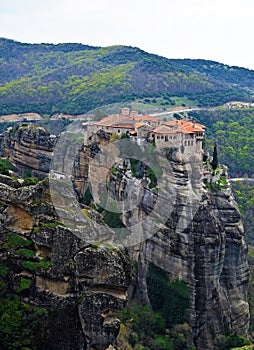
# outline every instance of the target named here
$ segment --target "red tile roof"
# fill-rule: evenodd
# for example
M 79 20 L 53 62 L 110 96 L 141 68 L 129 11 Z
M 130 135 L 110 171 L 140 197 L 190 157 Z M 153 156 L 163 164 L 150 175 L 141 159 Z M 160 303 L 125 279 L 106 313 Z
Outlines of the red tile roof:
M 204 132 L 205 126 L 194 121 L 179 120 L 176 120 L 172 121 L 164 122 L 163 124 L 168 127 L 172 129 L 176 133 L 191 133 Z
M 176 130 L 169 127 L 165 125 L 160 125 L 158 126 L 150 132 L 153 132 L 151 133 L 162 134 L 175 134 L 176 132 Z
M 120 116 L 122 117 L 112 115 L 104 118 L 99 121 L 94 123 L 94 125 L 102 126 L 117 127 L 126 127 L 131 126 L 131 128 L 132 128 L 135 122 L 132 118 L 123 116 Z
M 162 118 L 157 117 L 148 115 L 142 115 L 135 118 L 136 121 L 153 121 L 157 122 L 162 121 Z
M 134 124 L 135 128 L 139 128 L 145 125 L 143 122 L 139 122 L 141 123 L 136 123 Z

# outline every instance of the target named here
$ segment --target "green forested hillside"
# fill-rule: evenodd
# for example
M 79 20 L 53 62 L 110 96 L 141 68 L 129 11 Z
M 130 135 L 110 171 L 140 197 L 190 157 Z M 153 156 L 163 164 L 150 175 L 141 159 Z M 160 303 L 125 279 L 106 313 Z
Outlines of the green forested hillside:
M 18 113 L 31 111 L 47 114 L 58 112 L 80 114 L 104 104 L 134 100 L 138 98 L 163 96 L 169 99 L 173 96 L 185 96 L 194 101 L 199 105 L 217 105 L 235 99 L 249 100 L 254 86 L 254 71 L 236 67 L 231 67 L 210 61 L 200 60 L 178 60 L 168 59 L 155 55 L 149 54 L 137 48 L 121 46 L 105 47 L 95 47 L 79 44 L 23 44 L 15 41 L 2 38 L 0 42 L 0 114 Z
M 238 178 L 246 177 L 250 177 L 254 179 L 254 108 L 238 109 L 225 109 L 220 108 L 213 111 L 204 111 L 192 112 L 192 116 L 203 124 L 207 126 L 205 147 L 212 153 L 213 147 L 217 143 L 219 163 L 228 165 L 230 176 Z M 248 182 L 241 181 L 232 183 L 235 196 L 242 214 L 246 237 L 249 244 L 254 245 L 254 182 Z
M 192 112 L 192 116 L 207 127 L 206 132 L 207 137 L 206 144 L 209 151 L 211 151 L 215 142 L 217 143 L 220 163 L 226 164 L 229 168 L 230 175 L 233 177 L 254 176 L 254 108 L 238 109 L 230 109 L 223 108 L 210 111 L 205 110 L 196 112 Z
M 242 215 L 242 220 L 243 220 L 246 239 L 249 245 L 250 244 L 253 248 L 254 242 L 254 183 L 252 184 L 248 184 L 238 181 L 240 182 L 233 183 L 233 188 L 236 200 L 239 206 L 240 211 Z M 253 322 L 253 326 L 254 328 L 254 324 Z

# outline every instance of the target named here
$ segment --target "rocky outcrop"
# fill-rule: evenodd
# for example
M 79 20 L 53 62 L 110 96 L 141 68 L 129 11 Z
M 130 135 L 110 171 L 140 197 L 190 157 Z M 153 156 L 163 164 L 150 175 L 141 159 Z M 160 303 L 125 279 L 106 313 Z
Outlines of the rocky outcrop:
M 216 338 L 219 334 L 224 334 L 225 326 L 231 332 L 248 337 L 249 309 L 247 301 L 247 293 L 249 273 L 247 262 L 247 247 L 237 204 L 234 199 L 229 185 L 223 187 L 218 184 L 204 186 L 202 179 L 202 165 L 194 158 L 188 163 L 184 162 L 179 152 L 158 159 L 162 172 L 158 185 L 152 189 L 147 186 L 147 181 L 136 179 L 128 176 L 128 171 L 124 171 L 122 166 L 114 170 L 109 182 L 109 188 L 114 197 L 121 201 L 129 196 L 130 200 L 125 200 L 121 205 L 122 218 L 127 228 L 133 232 L 136 239 L 135 226 L 139 222 L 139 233 L 140 243 L 130 250 L 132 255 L 139 263 L 139 274 L 138 278 L 140 289 L 143 293 L 143 301 L 149 304 L 149 295 L 146 284 L 146 271 L 150 262 L 166 270 L 170 279 L 180 279 L 187 282 L 191 292 L 191 302 L 190 323 L 192 330 L 193 342 L 199 350 L 213 349 Z M 138 198 L 138 193 L 142 193 L 138 205 L 130 207 L 134 192 Z
M 94 198 L 97 203 L 100 199 L 101 185 L 107 188 L 108 197 L 116 201 L 123 222 L 128 230 L 125 234 L 131 233 L 119 241 L 129 247 L 130 255 L 139 262 L 138 284 L 143 295 L 143 303 L 149 303 L 149 295 L 146 284 L 147 266 L 152 263 L 166 270 L 170 279 L 180 279 L 186 281 L 191 291 L 190 309 L 190 320 L 193 342 L 199 350 L 213 349 L 216 336 L 224 333 L 225 327 L 232 333 L 248 337 L 249 315 L 247 293 L 249 273 L 247 261 L 247 248 L 240 216 L 237 205 L 234 199 L 225 169 L 203 182 L 203 168 L 199 158 L 194 155 L 186 162 L 180 153 L 167 150 L 149 153 L 143 150 L 142 156 L 148 164 L 142 166 L 143 177 L 137 178 L 130 168 L 129 158 L 137 159 L 138 151 L 131 141 L 117 146 L 109 142 L 102 133 L 96 135 L 80 154 L 84 168 L 76 166 L 80 173 L 80 178 L 91 180 Z M 149 175 L 149 165 L 155 174 L 156 180 L 152 184 Z
M 4 115 L 0 115 L 0 122 L 22 122 L 35 121 L 42 120 L 42 116 L 37 113 L 24 113 L 20 114 L 16 114 Z
M 56 137 L 52 135 L 52 137 L 47 130 L 35 124 L 30 124 L 25 123 L 21 124 L 17 124 L 5 132 L 1 136 L 1 154 L 9 159 L 16 166 L 21 173 L 28 169 L 32 176 L 45 177 L 49 172 L 53 149 L 56 141 Z
M 130 255 L 138 261 L 139 269 L 138 282 L 145 303 L 150 303 L 147 285 L 147 267 L 151 262 L 167 272 L 170 279 L 180 279 L 186 281 L 191 291 L 190 310 L 190 323 L 192 330 L 192 339 L 198 350 L 213 350 L 216 336 L 222 334 L 226 328 L 233 333 L 248 336 L 249 311 L 247 300 L 248 275 L 247 248 L 239 212 L 229 185 L 223 186 L 218 175 L 205 185 L 203 181 L 202 166 L 194 154 L 187 163 L 178 152 L 165 151 L 148 153 L 143 157 L 151 162 L 142 168 L 143 176 L 136 176 L 130 169 L 129 158 L 137 159 L 138 149 L 128 143 L 126 147 L 114 147 L 114 142 L 110 143 L 105 133 L 101 132 L 90 143 L 80 149 L 80 142 L 76 135 L 68 134 L 55 150 L 53 168 L 55 172 L 74 176 L 73 182 L 80 199 L 82 199 L 90 179 L 93 186 L 93 194 L 97 205 L 101 198 L 101 183 L 106 187 L 110 198 L 118 201 L 122 220 L 128 229 L 116 237 L 115 232 L 107 227 L 98 213 L 87 207 L 78 210 L 79 204 L 67 180 L 61 183 L 52 178 L 50 194 L 45 181 L 34 187 L 23 188 L 4 178 L 0 190 L 2 203 L 0 217 L 2 241 L 8 240 L 8 232 L 14 232 L 30 240 L 35 250 L 34 263 L 49 259 L 51 264 L 47 271 L 37 268 L 29 278 L 32 282 L 30 297 L 32 301 L 38 300 L 49 308 L 49 320 L 42 330 L 53 329 L 43 341 L 47 350 L 52 340 L 56 349 L 104 349 L 114 342 L 119 326 L 114 314 L 123 307 L 130 278 L 129 261 L 125 251 L 108 243 L 114 240 L 128 246 Z M 17 274 L 26 272 L 13 252 L 9 256 L 3 251 L 3 258 L 18 266 Z M 17 137 L 24 150 L 29 133 L 20 130 Z M 73 342 L 55 325 L 58 321 L 63 328 L 70 329 Z M 60 217 L 66 226 L 52 225 Z M 51 204 L 49 197 L 55 198 L 56 193 L 55 209 Z M 156 180 L 151 181 L 150 165 Z M 54 343 L 53 332 L 57 337 L 59 344 Z M 9 146 L 16 150 L 15 142 Z M 41 146 L 47 148 L 45 139 Z M 100 240 L 103 244 L 91 244 Z M 121 157 L 128 161 L 121 163 Z
M 113 232 L 106 225 L 102 228 L 100 215 L 89 208 L 85 208 L 86 218 L 93 217 L 93 229 L 98 219 L 98 229 L 104 230 L 105 244 L 92 244 L 81 238 L 60 222 L 56 211 L 51 202 L 48 180 L 43 181 L 34 186 L 23 187 L 18 183 L 12 187 L 12 180 L 7 177 L 1 177 L 0 190 L 1 203 L 0 208 L 0 236 L 1 244 L 0 255 L 1 263 L 9 268 L 8 290 L 19 294 L 22 301 L 30 305 L 42 306 L 46 310 L 47 315 L 40 327 L 40 331 L 35 334 L 33 340 L 36 349 L 72 350 L 81 349 L 105 349 L 114 344 L 120 327 L 116 314 L 125 306 L 127 289 L 130 282 L 130 266 L 128 254 L 125 249 L 113 245 L 110 241 Z M 88 223 L 87 230 L 90 231 L 89 220 L 83 220 Z

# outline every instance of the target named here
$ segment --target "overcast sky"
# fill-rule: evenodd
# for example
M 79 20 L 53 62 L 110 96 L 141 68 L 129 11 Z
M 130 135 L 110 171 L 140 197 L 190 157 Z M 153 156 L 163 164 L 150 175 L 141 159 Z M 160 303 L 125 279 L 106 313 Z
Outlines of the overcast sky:
M 170 58 L 198 58 L 209 59 L 232 65 L 254 69 L 254 45 L 253 40 L 254 0 L 127 0 L 5 0 L 0 0 L 0 36 L 28 43 L 39 43 L 43 42 L 52 43 L 75 42 L 97 46 L 124 45 L 136 46 L 146 51 Z

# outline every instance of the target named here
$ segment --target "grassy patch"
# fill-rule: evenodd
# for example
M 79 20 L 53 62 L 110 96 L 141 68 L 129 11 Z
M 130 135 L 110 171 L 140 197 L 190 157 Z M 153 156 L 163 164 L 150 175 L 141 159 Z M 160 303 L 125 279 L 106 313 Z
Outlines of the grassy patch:
M 45 259 L 41 260 L 41 261 L 37 263 L 37 266 L 42 268 L 44 270 L 48 270 L 52 265 L 51 260 L 49 259 Z
M 22 184 L 22 186 L 29 186 L 36 185 L 39 181 L 40 183 L 40 179 L 39 179 L 35 177 L 28 177 L 24 178 L 24 180 Z
M 90 247 L 94 249 L 98 249 L 100 247 L 100 243 L 99 242 L 95 242 L 91 244 Z
M 66 226 L 62 223 L 57 221 L 53 222 L 51 222 L 43 223 L 40 225 L 43 227 L 47 227 L 54 228 L 60 225 L 61 226 Z
M 24 261 L 23 260 L 22 265 L 26 270 L 32 271 L 35 271 L 37 266 L 36 262 L 30 261 Z
M 21 278 L 19 287 L 17 288 L 17 292 L 21 292 L 22 291 L 30 288 L 31 284 L 31 280 L 26 278 Z
M 0 159 L 0 173 L 4 175 L 10 175 L 10 171 L 14 171 L 15 169 L 15 167 L 6 159 Z
M 20 255 L 27 258 L 32 258 L 34 255 L 34 251 L 29 249 L 23 248 L 19 248 L 21 249 L 17 249 L 12 253 Z
M 86 218 L 86 219 L 91 220 L 89 216 L 89 213 L 88 209 L 82 209 L 82 212 Z
M 7 235 L 7 242 L 2 246 L 6 249 L 9 249 L 13 247 L 20 247 L 29 246 L 33 243 L 31 241 L 27 240 L 20 236 L 19 235 L 10 233 L 10 234 Z
M 31 271 L 32 272 L 36 270 L 37 268 L 41 268 L 46 271 L 47 270 L 52 266 L 51 260 L 48 258 L 46 258 L 38 262 L 32 261 L 24 261 L 22 262 L 22 266 L 27 270 Z

